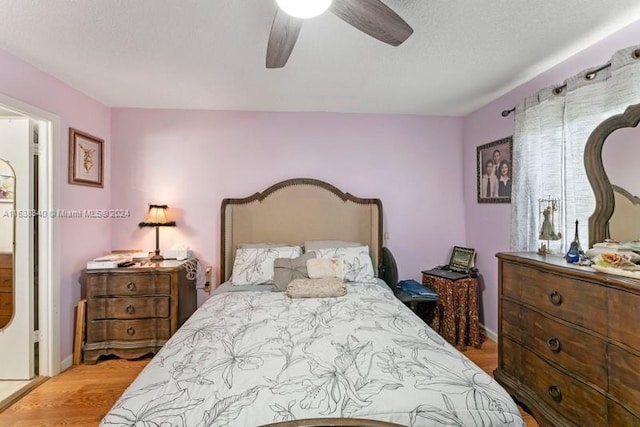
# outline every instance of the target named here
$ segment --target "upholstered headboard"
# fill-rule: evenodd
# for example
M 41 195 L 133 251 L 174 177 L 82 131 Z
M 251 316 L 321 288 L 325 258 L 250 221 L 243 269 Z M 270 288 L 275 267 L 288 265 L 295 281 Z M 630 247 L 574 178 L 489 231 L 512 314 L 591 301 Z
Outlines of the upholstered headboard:
M 222 281 L 228 280 L 231 274 L 236 249 L 240 243 L 284 243 L 292 245 L 301 245 L 308 240 L 339 240 L 362 243 L 369 246 L 374 268 L 379 268 L 382 258 L 382 202 L 378 199 L 363 199 L 341 191 L 332 185 L 315 179 L 297 178 L 275 184 L 263 191 L 244 198 L 223 200 L 221 212 L 221 252 L 220 275 Z

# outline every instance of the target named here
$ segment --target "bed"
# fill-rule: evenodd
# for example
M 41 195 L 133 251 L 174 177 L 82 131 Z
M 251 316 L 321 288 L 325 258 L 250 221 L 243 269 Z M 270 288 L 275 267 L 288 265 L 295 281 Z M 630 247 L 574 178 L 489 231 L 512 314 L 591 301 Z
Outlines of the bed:
M 222 204 L 220 274 L 225 282 L 170 339 L 123 394 L 102 421 L 101 425 L 189 426 L 324 426 L 334 425 L 387 426 L 393 425 L 420 426 L 457 425 L 461 426 L 524 425 L 516 405 L 502 387 L 444 340 L 395 297 L 388 285 L 376 278 L 345 283 L 346 296 L 325 298 L 289 298 L 285 292 L 274 292 L 271 285 L 232 284 L 235 255 L 245 243 L 277 243 L 295 246 L 308 241 L 360 242 L 368 247 L 372 266 L 379 271 L 382 261 L 382 203 L 377 199 L 362 199 L 343 192 L 326 183 L 311 179 L 295 179 L 276 184 L 264 191 L 243 199 L 225 199 Z

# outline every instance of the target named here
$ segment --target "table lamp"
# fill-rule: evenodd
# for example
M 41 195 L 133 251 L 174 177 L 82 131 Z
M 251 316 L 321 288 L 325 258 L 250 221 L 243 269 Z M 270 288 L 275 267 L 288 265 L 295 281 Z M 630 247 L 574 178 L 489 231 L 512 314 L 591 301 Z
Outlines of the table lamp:
M 155 255 L 149 259 L 153 262 L 158 262 L 164 259 L 160 254 L 159 245 L 159 227 L 176 226 L 175 221 L 169 221 L 167 215 L 166 211 L 168 207 L 167 205 L 161 205 L 149 204 L 149 209 L 143 222 L 139 223 L 139 227 L 155 227 L 156 233 L 156 238 Z

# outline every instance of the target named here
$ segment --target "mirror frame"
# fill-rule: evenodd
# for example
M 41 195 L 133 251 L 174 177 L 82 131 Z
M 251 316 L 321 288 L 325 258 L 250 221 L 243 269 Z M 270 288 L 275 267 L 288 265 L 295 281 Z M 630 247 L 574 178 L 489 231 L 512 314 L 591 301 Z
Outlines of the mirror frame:
M 605 120 L 593 130 L 587 141 L 584 153 L 584 161 L 586 173 L 595 196 L 596 206 L 594 212 L 589 218 L 589 247 L 593 247 L 594 243 L 599 243 L 605 240 L 607 224 L 613 214 L 615 206 L 614 191 L 604 168 L 602 157 L 602 151 L 604 143 L 609 135 L 617 129 L 628 127 L 636 127 L 640 121 L 640 104 L 630 105 L 622 114 L 615 115 Z

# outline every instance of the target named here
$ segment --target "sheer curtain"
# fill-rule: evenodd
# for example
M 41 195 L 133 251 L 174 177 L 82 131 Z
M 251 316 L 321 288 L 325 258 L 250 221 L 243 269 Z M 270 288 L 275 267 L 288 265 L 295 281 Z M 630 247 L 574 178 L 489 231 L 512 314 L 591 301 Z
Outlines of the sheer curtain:
M 562 86 L 546 88 L 526 98 L 516 107 L 514 141 L 511 234 L 511 249 L 519 251 L 536 251 L 542 242 L 538 239 L 540 222 L 539 199 L 549 197 L 561 200 L 559 214 L 555 221 L 556 231 L 562 232 L 562 239 L 551 246 L 557 251 L 566 251 L 575 234 L 575 221 L 579 220 L 579 237 L 584 250 L 588 241 L 588 219 L 595 207 L 595 199 L 585 172 L 583 154 L 587 139 L 596 126 L 610 116 L 623 112 L 628 105 L 640 103 L 640 46 L 634 46 L 614 53 L 609 65 L 593 67 L 567 79 Z

